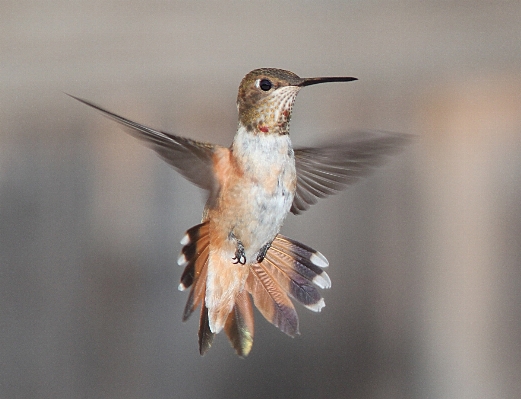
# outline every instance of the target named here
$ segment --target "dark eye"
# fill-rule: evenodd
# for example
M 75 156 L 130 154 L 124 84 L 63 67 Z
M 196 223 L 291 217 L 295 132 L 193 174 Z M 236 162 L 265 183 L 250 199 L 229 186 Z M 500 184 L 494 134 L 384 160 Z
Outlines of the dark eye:
M 259 83 L 259 87 L 264 91 L 268 91 L 272 88 L 272 84 L 270 80 L 266 79 L 261 79 Z

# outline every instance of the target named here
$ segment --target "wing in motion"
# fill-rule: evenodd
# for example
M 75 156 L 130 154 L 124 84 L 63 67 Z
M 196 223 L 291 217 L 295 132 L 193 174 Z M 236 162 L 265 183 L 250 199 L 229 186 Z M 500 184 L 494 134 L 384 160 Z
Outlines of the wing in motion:
M 95 104 L 83 99 L 67 94 L 71 97 L 83 103 L 100 111 L 109 118 L 125 126 L 128 133 L 137 138 L 145 142 L 150 147 L 164 160 L 190 181 L 196 185 L 211 192 L 215 189 L 212 166 L 212 157 L 215 150 L 218 146 L 208 143 L 201 142 L 161 132 L 132 121 L 106 110 Z
M 308 147 L 294 150 L 297 175 L 297 188 L 291 210 L 293 214 L 299 214 L 306 210 L 320 198 L 337 193 L 367 174 L 384 161 L 386 156 L 396 152 L 410 141 L 410 135 L 382 132 L 360 133 L 351 135 L 347 141 L 314 148 Z M 214 178 L 212 157 L 219 146 L 169 134 L 148 127 L 124 118 L 88 101 L 68 94 L 72 98 L 98 110 L 111 119 L 123 125 L 131 135 L 145 142 L 163 159 L 194 184 L 210 192 L 210 196 L 215 193 L 217 187 Z
M 356 133 L 350 136 L 347 141 L 315 148 L 303 148 L 294 150 L 297 175 L 297 187 L 291 210 L 293 214 L 299 214 L 317 202 L 318 198 L 322 198 L 339 192 L 369 173 L 385 160 L 385 155 L 390 155 L 399 150 L 410 141 L 411 135 L 381 132 L 376 133 Z

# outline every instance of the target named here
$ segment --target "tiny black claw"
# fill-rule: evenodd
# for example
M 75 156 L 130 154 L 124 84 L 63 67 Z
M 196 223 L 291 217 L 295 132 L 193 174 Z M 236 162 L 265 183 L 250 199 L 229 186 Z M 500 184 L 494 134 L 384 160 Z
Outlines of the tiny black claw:
M 239 255 L 238 257 L 236 256 L 232 258 L 233 262 L 233 264 L 239 264 L 244 265 L 246 262 L 246 257 L 243 255 Z
M 243 251 L 241 252 L 238 250 L 237 250 L 234 257 L 232 259 L 234 264 L 239 264 L 244 265 L 246 262 L 246 258 Z
M 239 264 L 243 265 L 246 263 L 246 259 L 244 247 L 240 240 L 237 239 L 237 249 L 235 253 L 235 255 L 232 259 L 234 264 Z

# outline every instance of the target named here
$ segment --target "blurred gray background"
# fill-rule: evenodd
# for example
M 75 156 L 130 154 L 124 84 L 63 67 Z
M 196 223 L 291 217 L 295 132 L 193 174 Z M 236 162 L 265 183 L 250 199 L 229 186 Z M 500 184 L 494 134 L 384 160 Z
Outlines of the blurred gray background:
M 325 1 L 321 2 L 161 1 L 4 1 L 0 1 L 0 398 L 517 398 L 521 396 L 521 6 L 519 1 Z M 289 216 L 282 232 L 319 250 L 328 257 L 333 287 L 324 293 L 327 306 L 319 315 L 300 307 L 301 335 L 291 340 L 256 314 L 255 345 L 247 360 L 238 359 L 222 333 L 203 359 L 197 351 L 197 316 L 182 324 L 181 315 L 187 295 L 176 290 L 181 271 L 176 263 L 183 231 L 200 221 L 204 195 L 114 123 L 62 93 L 84 97 L 143 124 L 193 138 L 229 145 L 236 129 L 236 93 L 239 82 L 250 69 L 269 66 L 292 70 L 302 76 L 346 75 L 360 78 L 356 83 L 313 86 L 300 92 L 294 110 L 291 133 L 295 146 L 322 142 L 351 130 L 387 130 L 416 134 L 416 141 L 371 176 L 341 194 L 322 201 L 300 217 Z

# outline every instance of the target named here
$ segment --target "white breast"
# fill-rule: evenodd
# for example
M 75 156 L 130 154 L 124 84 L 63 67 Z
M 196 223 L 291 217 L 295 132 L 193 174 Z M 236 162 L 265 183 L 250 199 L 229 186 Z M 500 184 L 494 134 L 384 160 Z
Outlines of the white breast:
M 252 134 L 240 126 L 236 135 L 232 148 L 235 157 L 245 176 L 241 189 L 242 193 L 242 212 L 238 213 L 238 223 L 241 224 L 242 242 L 249 242 L 246 252 L 247 259 L 251 259 L 259 250 L 265 244 L 273 239 L 279 231 L 293 201 L 296 175 L 293 151 L 289 135 Z

